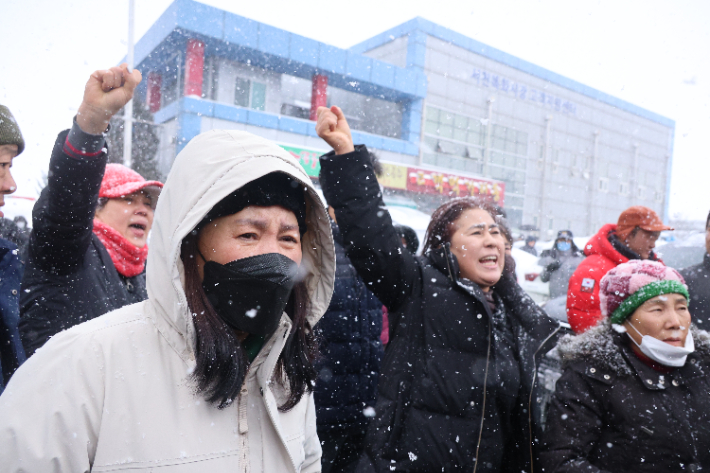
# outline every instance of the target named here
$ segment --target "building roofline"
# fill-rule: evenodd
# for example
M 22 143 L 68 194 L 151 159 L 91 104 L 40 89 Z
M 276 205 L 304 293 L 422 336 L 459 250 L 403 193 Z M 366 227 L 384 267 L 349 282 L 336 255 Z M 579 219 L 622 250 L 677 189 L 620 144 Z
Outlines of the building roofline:
M 502 51 L 420 17 L 416 17 L 353 46 L 348 50 L 361 54 L 392 41 L 400 37 L 419 31 L 503 64 L 585 96 L 671 128 L 675 128 L 675 121 L 671 119 L 595 89 Z M 417 64 L 423 68 L 425 64 Z
M 206 44 L 221 47 L 220 55 L 227 49 L 233 56 L 252 60 L 252 64 L 280 72 L 310 78 L 315 72 L 328 75 L 330 85 L 372 96 L 381 96 L 390 100 L 410 100 L 425 97 L 427 88 L 427 79 L 423 71 L 410 68 L 403 68 L 344 49 L 339 48 L 262 23 L 192 0 L 175 0 L 140 39 L 135 46 L 135 65 L 154 65 L 156 58 L 165 53 L 164 42 L 177 34 L 185 37 L 190 36 L 203 40 Z

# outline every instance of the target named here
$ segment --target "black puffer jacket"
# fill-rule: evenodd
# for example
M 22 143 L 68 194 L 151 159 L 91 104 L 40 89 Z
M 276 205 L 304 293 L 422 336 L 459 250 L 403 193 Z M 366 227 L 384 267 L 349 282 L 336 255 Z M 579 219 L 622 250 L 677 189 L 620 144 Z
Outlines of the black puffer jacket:
M 368 430 L 367 454 L 360 463 L 358 471 L 472 471 L 477 462 L 477 471 L 519 471 L 529 468 L 532 449 L 529 433 L 537 428 L 528 421 L 539 414 L 539 404 L 531 404 L 536 358 L 554 345 L 558 324 L 550 320 L 513 280 L 506 276 L 494 289 L 498 309 L 493 314 L 479 286 L 459 280 L 456 258 L 444 247 L 423 257 L 415 257 L 403 248 L 382 201 L 381 194 L 365 148 L 359 145 L 354 153 L 340 156 L 327 155 L 321 159 L 321 184 L 329 204 L 334 207 L 348 255 L 359 273 L 375 294 L 389 308 L 390 338 L 381 367 L 376 415 Z
M 124 306 L 146 299 L 145 273 L 127 279 L 118 273 L 105 247 L 93 233 L 93 220 L 98 201 L 98 194 L 107 161 L 107 153 L 94 158 L 78 159 L 66 155 L 62 150 L 68 131 L 60 133 L 55 144 L 49 166 L 48 181 L 33 209 L 33 227 L 30 238 L 28 259 L 22 283 L 20 302 L 21 317 L 19 326 L 23 344 L 28 357 L 56 333 Z
M 609 323 L 605 322 L 578 336 L 562 338 L 558 349 L 566 368 L 556 387 L 549 413 L 548 427 L 544 436 L 545 444 L 542 458 L 546 473 L 657 472 L 704 471 L 710 468 L 710 341 L 708 334 L 692 328 L 697 352 L 689 355 L 685 365 L 664 376 L 642 362 L 632 351 L 627 342 L 628 336 L 613 332 Z
M 14 243 L 0 238 L 0 379 L 0 395 L 15 371 L 25 360 L 25 354 L 22 346 L 18 329 L 19 315 L 19 301 L 20 285 L 24 268 L 24 263 L 18 255 L 19 251 Z
M 702 330 L 710 330 L 710 256 L 706 253 L 702 263 L 680 270 L 681 275 L 683 276 L 687 284 L 690 297 L 689 305 L 692 315 L 694 323 Z
M 318 367 L 319 374 L 314 393 L 318 431 L 322 433 L 334 429 L 340 430 L 367 424 L 366 408 L 375 405 L 378 379 L 383 350 L 380 338 L 382 327 L 382 303 L 368 290 L 348 258 L 342 245 L 342 238 L 337 225 L 331 224 L 336 254 L 335 287 L 328 310 L 316 325 L 316 329 L 321 339 L 321 357 Z

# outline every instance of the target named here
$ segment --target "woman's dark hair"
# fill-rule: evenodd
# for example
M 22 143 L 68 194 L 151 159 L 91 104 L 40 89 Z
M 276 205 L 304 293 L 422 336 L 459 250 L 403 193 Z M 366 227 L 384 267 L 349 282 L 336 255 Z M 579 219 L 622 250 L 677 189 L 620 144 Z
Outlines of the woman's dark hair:
M 464 211 L 472 209 L 480 209 L 488 212 L 495 221 L 499 223 L 500 217 L 496 209 L 496 205 L 489 201 L 478 197 L 460 197 L 451 200 L 443 204 L 434 211 L 426 232 L 423 253 L 427 252 L 451 241 L 451 238 L 455 231 L 455 226 L 454 224 Z
M 199 276 L 197 261 L 198 253 L 198 231 L 193 231 L 182 241 L 181 258 L 184 266 L 186 299 L 195 325 L 195 349 L 196 367 L 191 377 L 196 381 L 198 392 L 204 395 L 207 401 L 221 409 L 229 406 L 238 395 L 243 384 L 249 364 L 245 350 L 236 337 L 233 329 L 226 324 L 217 313 L 208 299 Z M 294 287 L 285 311 L 292 320 L 292 328 L 278 361 L 277 369 L 280 374 L 280 381 L 287 389 L 289 396 L 285 403 L 279 407 L 279 411 L 288 411 L 298 403 L 306 392 L 311 392 L 317 375 L 313 362 L 317 354 L 317 343 L 312 329 L 307 321 L 309 297 L 304 281 L 298 281 Z
M 499 216 L 497 220 L 499 225 L 500 230 L 503 235 L 509 244 L 511 247 L 514 241 L 513 239 L 512 232 L 510 228 L 507 220 L 505 217 Z

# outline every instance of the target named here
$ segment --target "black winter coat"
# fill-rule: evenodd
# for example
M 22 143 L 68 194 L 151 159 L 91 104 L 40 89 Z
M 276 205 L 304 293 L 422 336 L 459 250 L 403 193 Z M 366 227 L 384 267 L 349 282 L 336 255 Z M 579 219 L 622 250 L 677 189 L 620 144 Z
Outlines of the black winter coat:
M 328 203 L 334 208 L 348 255 L 359 273 L 375 294 L 389 309 L 390 338 L 381 367 L 376 415 L 369 427 L 365 455 L 357 471 L 399 471 L 420 472 L 443 471 L 472 471 L 477 462 L 477 471 L 520 471 L 529 468 L 532 449 L 529 433 L 538 427 L 529 423 L 540 414 L 533 392 L 536 358 L 554 345 L 558 324 L 549 319 L 510 277 L 504 277 L 495 289 L 499 310 L 492 313 L 479 286 L 459 280 L 457 259 L 444 247 L 423 257 L 416 257 L 404 249 L 383 203 L 379 187 L 365 148 L 358 145 L 355 152 L 340 156 L 327 155 L 321 158 L 321 183 Z
M 328 310 L 316 325 L 316 329 L 321 339 L 321 358 L 317 368 L 319 373 L 314 392 L 318 431 L 322 433 L 334 429 L 363 428 L 369 420 L 366 407 L 374 407 L 383 348 L 380 339 L 382 327 L 382 304 L 366 287 L 348 258 L 342 245 L 342 238 L 337 225 L 332 224 L 336 256 L 335 287 Z
M 687 284 L 690 297 L 689 308 L 693 318 L 693 322 L 702 330 L 710 330 L 710 256 L 706 253 L 702 263 L 680 270 L 681 275 L 683 276 Z
M 688 358 L 684 366 L 664 375 L 645 364 L 632 352 L 627 340 L 628 336 L 613 332 L 609 323 L 605 322 L 576 337 L 564 337 L 557 348 L 566 366 L 564 373 L 557 383 L 549 413 L 548 427 L 544 435 L 545 443 L 541 457 L 546 473 L 599 472 L 629 473 L 698 471 L 710 469 L 710 342 L 707 332 L 699 332 L 692 326 L 696 349 Z
M 25 360 L 25 353 L 21 343 L 18 327 L 19 317 L 19 311 L 20 285 L 25 264 L 19 259 L 17 246 L 13 243 L 0 238 L 0 362 L 2 370 L 0 372 L 0 395 L 14 372 Z
M 20 332 L 27 356 L 31 355 L 56 333 L 124 306 L 146 299 L 145 273 L 127 279 L 118 273 L 105 247 L 93 233 L 93 220 L 98 201 L 98 194 L 107 161 L 107 153 L 94 158 L 76 159 L 63 153 L 63 147 L 68 131 L 59 134 L 53 150 L 49 168 L 48 181 L 33 209 L 33 226 L 30 238 L 27 264 L 22 283 L 20 303 Z

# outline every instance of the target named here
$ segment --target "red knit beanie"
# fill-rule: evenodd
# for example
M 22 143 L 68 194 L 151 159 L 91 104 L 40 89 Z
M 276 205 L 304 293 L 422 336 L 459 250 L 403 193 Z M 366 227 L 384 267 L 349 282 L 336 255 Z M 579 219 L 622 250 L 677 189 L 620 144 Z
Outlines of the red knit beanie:
M 104 175 L 99 192 L 99 198 L 119 198 L 136 192 L 144 189 L 152 194 L 156 199 L 160 190 L 163 186 L 163 183 L 156 181 L 147 181 L 138 173 L 121 164 L 111 163 L 106 166 Z

